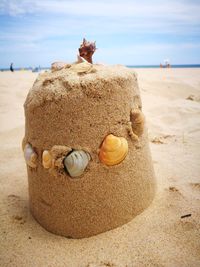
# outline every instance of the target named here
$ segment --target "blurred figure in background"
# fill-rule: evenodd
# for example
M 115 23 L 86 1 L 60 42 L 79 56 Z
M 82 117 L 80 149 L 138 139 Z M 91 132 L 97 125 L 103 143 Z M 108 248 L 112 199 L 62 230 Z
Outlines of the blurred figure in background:
M 13 72 L 14 72 L 13 65 L 13 63 L 11 63 L 10 66 L 10 71 Z

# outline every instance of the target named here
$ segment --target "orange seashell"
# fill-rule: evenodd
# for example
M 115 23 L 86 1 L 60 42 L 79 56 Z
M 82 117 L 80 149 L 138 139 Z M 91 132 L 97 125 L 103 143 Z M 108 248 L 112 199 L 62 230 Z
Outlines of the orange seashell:
M 122 137 L 117 137 L 112 134 L 109 134 L 104 140 L 101 146 L 99 154 L 99 158 L 101 162 L 105 164 L 110 166 L 118 164 L 122 162 L 125 158 L 128 152 L 128 143 L 126 139 Z
M 48 150 L 44 150 L 42 156 L 42 161 L 43 167 L 47 169 L 50 168 L 51 168 L 52 164 L 52 157 L 49 151 Z

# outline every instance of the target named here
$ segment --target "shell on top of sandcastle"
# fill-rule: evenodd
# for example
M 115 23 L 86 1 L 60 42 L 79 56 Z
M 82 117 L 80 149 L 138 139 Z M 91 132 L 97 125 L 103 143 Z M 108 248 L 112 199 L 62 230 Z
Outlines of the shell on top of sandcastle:
M 111 66 L 92 63 L 92 56 L 96 48 L 96 43 L 84 40 L 79 49 L 78 59 L 75 63 L 55 62 L 52 66 L 52 71 L 40 73 L 26 99 L 24 106 L 26 123 L 23 144 L 27 144 L 24 149 L 27 166 L 31 213 L 44 228 L 53 233 L 69 237 L 80 238 L 92 236 L 120 226 L 128 222 L 149 206 L 155 194 L 156 185 L 153 167 L 149 149 L 147 133 L 136 75 L 132 70 L 120 65 Z

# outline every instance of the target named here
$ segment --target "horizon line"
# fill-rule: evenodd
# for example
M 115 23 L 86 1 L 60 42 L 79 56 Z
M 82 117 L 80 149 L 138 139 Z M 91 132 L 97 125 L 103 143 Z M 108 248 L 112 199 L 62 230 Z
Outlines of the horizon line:
M 156 66 L 160 67 L 160 64 L 123 64 L 117 63 L 119 64 L 106 64 L 109 65 L 123 65 L 129 67 L 158 67 Z M 50 69 L 51 67 L 52 66 L 46 67 L 48 66 L 43 66 L 39 65 L 37 66 L 33 66 L 35 67 L 30 66 L 26 67 L 28 66 L 18 67 L 14 67 L 14 69 L 19 70 L 23 69 L 25 70 L 29 70 L 37 68 L 46 69 Z M 170 64 L 170 66 L 199 66 L 200 68 L 200 63 L 191 63 L 181 64 L 177 63 L 179 64 Z M 0 67 L 0 70 L 10 70 L 10 67 Z

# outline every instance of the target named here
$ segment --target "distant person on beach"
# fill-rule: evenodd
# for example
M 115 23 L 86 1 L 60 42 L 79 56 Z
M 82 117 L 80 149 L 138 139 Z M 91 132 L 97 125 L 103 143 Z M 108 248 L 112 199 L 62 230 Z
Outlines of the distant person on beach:
M 10 67 L 10 71 L 13 72 L 14 72 L 13 65 L 13 63 L 11 63 Z

